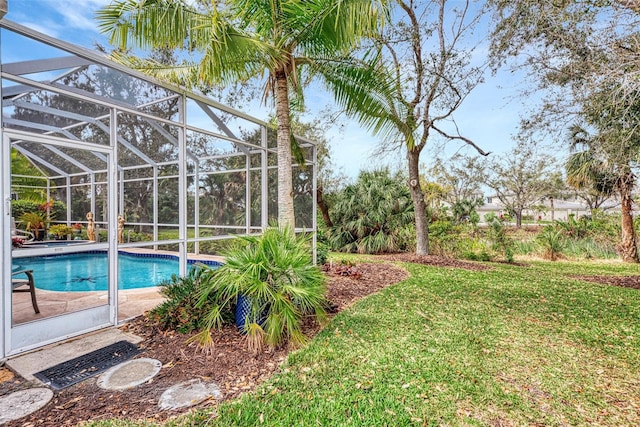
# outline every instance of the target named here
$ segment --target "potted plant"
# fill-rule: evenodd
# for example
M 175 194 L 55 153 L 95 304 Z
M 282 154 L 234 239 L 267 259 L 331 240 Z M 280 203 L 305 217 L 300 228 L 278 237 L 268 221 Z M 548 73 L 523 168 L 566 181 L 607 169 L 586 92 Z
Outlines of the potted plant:
M 82 225 L 79 223 L 75 223 L 72 227 L 73 232 L 76 236 L 79 236 L 81 234 L 82 230 Z M 79 237 L 76 237 L 76 238 L 77 239 Z
M 49 233 L 54 236 L 56 240 L 63 240 L 67 239 L 67 236 L 71 235 L 73 231 L 73 228 L 64 224 L 55 224 L 49 228 Z
M 22 248 L 24 245 L 25 241 L 23 238 L 19 237 L 12 237 L 12 248 Z
M 205 319 L 206 325 L 204 330 L 193 338 L 205 346 L 211 345 L 210 328 L 223 325 L 225 314 L 235 306 L 238 323 L 246 335 L 249 348 L 257 352 L 264 342 L 271 347 L 276 347 L 286 342 L 296 345 L 304 343 L 306 339 L 302 331 L 303 320 L 311 315 L 322 321 L 325 317 L 326 293 L 325 277 L 317 266 L 313 265 L 309 237 L 298 237 L 290 228 L 268 228 L 262 236 L 248 236 L 238 238 L 239 244 L 224 252 L 225 264 L 209 272 L 208 277 L 203 278 L 200 291 L 200 304 L 210 304 L 210 310 Z
M 34 240 L 42 240 L 44 236 L 44 232 L 46 227 L 46 222 L 44 213 L 32 211 L 34 212 L 26 212 L 21 215 L 19 220 L 23 225 L 25 230 L 31 232 L 34 236 Z

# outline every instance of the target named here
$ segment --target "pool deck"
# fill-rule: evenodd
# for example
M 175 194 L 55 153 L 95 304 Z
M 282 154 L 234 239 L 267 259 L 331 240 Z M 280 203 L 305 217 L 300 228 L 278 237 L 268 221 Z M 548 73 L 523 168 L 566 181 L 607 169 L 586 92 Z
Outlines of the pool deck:
M 13 305 L 12 319 L 14 324 L 18 324 L 47 318 L 88 308 L 107 304 L 107 291 L 79 292 L 57 292 L 38 289 L 36 284 L 36 292 L 38 305 L 40 310 L 39 314 L 34 313 L 29 294 L 25 293 L 12 293 Z M 118 321 L 122 322 L 142 314 L 164 301 L 164 297 L 159 292 L 157 287 L 142 288 L 118 291 Z M 152 251 L 141 248 L 126 248 L 125 252 L 138 253 L 151 253 L 171 255 L 178 255 L 174 252 L 166 251 Z M 216 261 L 222 262 L 224 258 L 217 256 L 188 254 L 188 259 Z

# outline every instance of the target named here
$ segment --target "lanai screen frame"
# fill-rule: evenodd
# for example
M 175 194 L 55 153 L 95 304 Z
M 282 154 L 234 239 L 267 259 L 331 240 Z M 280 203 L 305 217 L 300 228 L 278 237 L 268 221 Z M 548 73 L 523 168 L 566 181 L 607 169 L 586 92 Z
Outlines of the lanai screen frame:
M 73 56 L 5 64 L 1 64 L 3 84 L 2 92 L 3 104 L 2 128 L 11 128 L 14 133 L 26 128 L 37 133 L 70 137 L 72 127 L 90 123 L 99 125 L 121 144 L 141 159 L 144 164 L 133 167 L 118 167 L 119 181 L 118 213 L 123 213 L 125 176 L 130 169 L 143 167 L 152 168 L 154 214 L 151 223 L 145 224 L 153 228 L 153 241 L 119 244 L 121 248 L 178 244 L 181 261 L 181 273 L 185 274 L 187 244 L 192 243 L 193 252 L 199 253 L 199 243 L 203 241 L 225 239 L 241 234 L 261 233 L 277 215 L 273 208 L 269 209 L 269 173 L 277 168 L 277 162 L 268 160 L 277 156 L 276 148 L 268 142 L 268 133 L 276 132 L 265 122 L 180 87 L 161 82 L 112 61 L 98 53 L 42 34 L 10 21 L 1 20 L 1 28 L 67 52 Z M 163 225 L 158 223 L 158 179 L 168 179 L 157 175 L 158 164 L 110 129 L 96 117 L 84 117 L 78 114 L 26 103 L 20 100 L 23 95 L 36 91 L 45 91 L 104 106 L 115 117 L 122 113 L 134 115 L 147 121 L 169 140 L 173 138 L 180 152 L 178 161 L 169 162 L 178 168 L 179 193 L 180 205 L 178 222 L 179 238 L 174 240 L 158 240 L 158 229 Z M 245 223 L 239 226 L 231 226 L 224 224 L 199 224 L 199 197 L 195 197 L 192 225 L 187 223 L 187 180 L 202 176 L 198 168 L 198 157 L 190 152 L 186 139 L 189 131 L 235 144 L 246 159 L 245 171 Z M 61 85 L 58 81 L 75 70 L 94 65 L 105 67 L 167 91 L 171 97 L 178 100 L 178 119 L 168 119 L 139 110 L 166 101 L 169 96 L 144 105 L 127 105 L 119 101 Z M 305 169 L 311 173 L 310 198 L 311 202 L 310 223 L 297 224 L 296 231 L 313 233 L 315 249 L 317 153 L 315 144 L 305 139 L 296 137 L 306 155 Z M 58 115 L 69 121 L 78 121 L 76 125 L 57 127 L 47 124 L 18 121 L 4 115 L 4 109 L 12 103 L 21 108 L 35 108 L 44 113 Z M 251 143 L 239 136 L 226 125 L 220 114 L 225 114 L 233 120 L 241 120 L 259 127 L 262 136 L 259 144 Z M 257 171 L 260 175 L 260 220 L 251 217 L 251 195 L 250 174 Z M 198 106 L 210 120 L 211 126 L 206 128 L 190 123 L 187 103 Z M 50 174 L 47 191 L 60 185 L 50 185 L 53 180 L 66 180 L 67 207 L 70 207 L 70 174 L 61 173 L 57 176 Z M 96 170 L 73 159 L 64 159 L 85 170 L 75 175 L 89 175 L 104 174 L 106 169 Z M 37 165 L 46 165 L 47 161 L 17 145 L 19 151 Z M 63 72 L 57 77 L 47 81 L 30 79 L 28 75 L 49 74 L 56 70 Z M 227 231 L 211 237 L 199 236 L 202 228 L 218 228 Z M 178 140 L 158 124 L 164 124 L 178 128 Z M 57 222 L 71 225 L 70 208 L 66 218 L 56 218 Z M 193 228 L 196 237 L 188 238 L 187 227 Z M 95 213 L 95 192 L 91 197 L 92 209 Z M 259 165 L 252 164 L 251 158 L 260 157 Z M 126 225 L 144 225 L 128 219 Z M 215 156 L 226 159 L 239 153 Z M 97 181 L 91 178 L 92 192 Z M 4 87 L 4 82 L 11 82 L 11 86 Z M 192 169 L 189 173 L 187 166 L 190 161 Z M 49 171 L 56 169 L 49 163 Z M 99 226 L 108 227 L 97 220 Z

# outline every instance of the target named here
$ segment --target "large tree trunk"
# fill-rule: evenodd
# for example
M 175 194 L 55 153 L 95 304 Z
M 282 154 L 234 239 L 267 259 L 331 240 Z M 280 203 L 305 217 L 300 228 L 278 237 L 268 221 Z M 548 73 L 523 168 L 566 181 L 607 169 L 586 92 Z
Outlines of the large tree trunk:
M 426 255 L 429 253 L 428 232 L 428 222 L 426 209 L 426 205 L 423 192 L 420 185 L 419 174 L 419 159 L 420 151 L 413 150 L 409 150 L 407 154 L 409 170 L 409 184 L 411 196 L 413 201 L 415 218 L 416 234 L 416 255 Z
M 284 67 L 275 71 L 275 77 L 277 133 L 278 177 L 278 221 L 280 226 L 289 226 L 293 229 L 295 225 L 293 198 L 292 167 L 290 110 L 288 91 L 288 85 L 287 76 Z
M 329 210 L 323 198 L 323 188 L 320 184 L 317 188 L 317 204 L 320 211 L 322 215 L 324 223 L 325 223 L 326 227 L 333 227 L 333 224 L 330 218 L 329 214 Z
M 631 193 L 634 182 L 634 176 L 629 172 L 625 177 L 619 180 L 618 184 L 621 201 L 621 241 L 619 249 L 623 262 L 638 263 L 638 258 L 632 212 L 632 200 Z

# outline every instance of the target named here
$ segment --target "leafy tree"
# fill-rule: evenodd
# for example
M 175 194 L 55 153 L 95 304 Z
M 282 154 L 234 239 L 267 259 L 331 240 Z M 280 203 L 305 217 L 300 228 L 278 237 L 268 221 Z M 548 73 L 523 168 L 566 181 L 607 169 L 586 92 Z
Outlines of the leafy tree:
M 505 208 L 516 217 L 516 227 L 520 228 L 522 224 L 522 215 L 524 210 L 529 209 L 550 191 L 551 184 L 549 178 L 552 174 L 554 166 L 554 158 L 547 154 L 539 153 L 534 145 L 520 144 L 503 156 L 488 160 L 489 177 L 486 184 L 495 191 L 498 198 Z
M 429 173 L 436 181 L 442 185 L 445 190 L 444 199 L 453 206 L 464 201 L 475 201 L 482 193 L 481 189 L 487 177 L 484 162 L 477 156 L 472 156 L 457 154 L 446 162 L 438 158 L 434 165 L 430 168 Z
M 490 0 L 488 4 L 494 7 L 496 25 L 491 36 L 491 55 L 495 66 L 507 63 L 526 72 L 530 86 L 525 94 L 540 89 L 544 90 L 545 99 L 539 112 L 525 122 L 532 126 L 548 125 L 563 128 L 564 120 L 582 114 L 583 105 L 595 92 L 599 92 L 605 82 L 620 82 L 619 86 L 606 92 L 607 103 L 613 105 L 633 93 L 638 94 L 640 69 L 638 61 L 640 35 L 637 30 L 640 19 L 640 10 L 635 2 L 619 0 L 608 1 L 592 0 L 560 1 L 510 0 Z
M 24 199 L 43 202 L 46 201 L 46 180 L 43 173 L 36 167 L 23 155 L 16 150 L 12 148 L 11 157 L 12 191 L 16 193 L 19 199 Z
M 408 189 L 404 183 L 405 178 L 401 174 L 391 175 L 388 169 L 373 171 L 364 171 L 359 174 L 357 181 L 353 184 L 349 185 L 340 192 L 331 212 L 335 225 L 330 230 L 329 239 L 333 248 L 339 250 L 348 252 L 369 253 L 391 252 L 406 249 L 406 245 L 404 232 L 413 219 L 413 207 Z
M 288 0 L 266 1 L 244 0 L 231 0 L 224 2 L 199 2 L 191 4 L 181 0 L 119 0 L 99 11 L 97 15 L 101 30 L 110 35 L 112 43 L 123 48 L 134 47 L 147 48 L 159 47 L 184 50 L 189 60 L 170 68 L 158 62 L 130 60 L 126 62 L 154 75 L 180 82 L 192 87 L 223 85 L 267 76 L 265 84 L 265 101 L 270 95 L 275 103 L 277 125 L 278 175 L 278 213 L 280 224 L 294 226 L 294 210 L 292 172 L 291 100 L 301 101 L 305 77 L 321 76 L 339 66 L 340 62 L 335 60 L 356 46 L 360 37 L 373 32 L 386 14 L 384 3 L 361 0 L 323 0 L 311 2 Z
M 596 138 L 590 140 L 591 152 L 584 150 L 582 160 L 590 160 L 586 157 L 598 152 L 593 158 L 607 166 L 604 170 L 614 172 L 615 187 L 621 199 L 622 231 L 620 250 L 624 261 L 638 262 L 632 215 L 631 193 L 635 184 L 632 168 L 637 161 L 640 148 L 640 129 L 636 126 L 640 103 L 640 34 L 637 30 L 640 20 L 640 9 L 636 2 L 587 0 L 550 2 L 492 0 L 498 21 L 492 40 L 492 51 L 497 63 L 513 58 L 526 58 L 518 64 L 527 68 L 532 78 L 545 93 L 545 100 L 538 114 L 526 122 L 526 126 L 533 128 L 544 126 L 564 129 L 567 123 L 585 123 L 595 131 Z M 571 161 L 579 161 L 575 154 Z
M 482 80 L 483 66 L 472 66 L 473 45 L 466 40 L 480 19 L 481 8 L 471 1 L 451 1 L 443 0 L 428 2 L 398 0 L 392 22 L 373 41 L 373 47 L 359 58 L 362 62 L 337 70 L 333 76 L 337 92 L 336 97 L 339 103 L 365 126 L 384 138 L 386 146 L 406 150 L 408 179 L 415 214 L 416 254 L 427 254 L 429 250 L 427 209 L 420 181 L 419 164 L 422 151 L 434 136 L 466 142 L 485 155 L 471 140 L 457 132 L 449 132 L 444 124 L 453 120 L 453 115 L 470 92 Z
M 428 213 L 430 210 L 433 218 L 433 213 L 438 210 L 442 208 L 442 202 L 445 197 L 446 190 L 440 183 L 427 181 L 425 177 L 421 176 L 420 184 L 423 192 L 425 196 L 425 201 Z
M 483 198 L 477 198 L 475 199 L 464 199 L 452 205 L 451 209 L 454 216 L 455 221 L 458 222 L 469 221 L 473 218 L 477 217 L 476 208 L 483 205 Z

